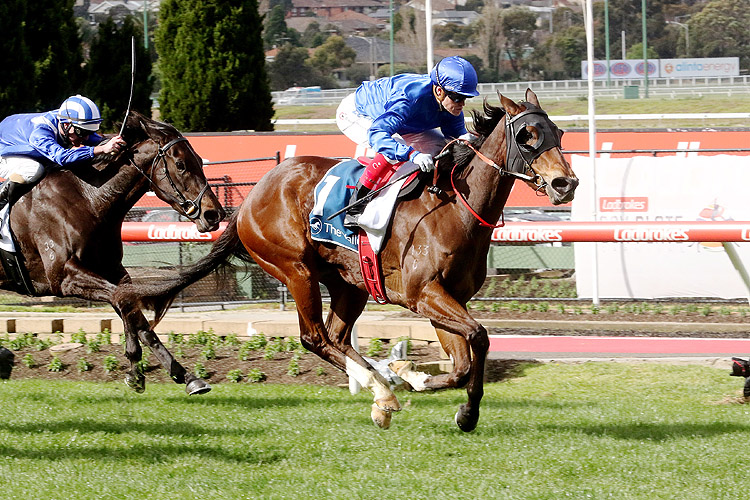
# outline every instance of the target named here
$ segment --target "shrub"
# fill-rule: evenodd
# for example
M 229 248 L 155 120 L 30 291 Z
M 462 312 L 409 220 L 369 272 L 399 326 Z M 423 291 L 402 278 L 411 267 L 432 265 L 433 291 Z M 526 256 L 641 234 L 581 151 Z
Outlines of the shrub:
M 87 342 L 87 338 L 86 334 L 83 330 L 82 328 L 76 332 L 72 334 L 71 335 L 71 342 L 84 344 L 84 346 Z
M 288 367 L 287 374 L 293 377 L 298 376 L 300 372 L 299 361 L 300 356 L 299 353 L 295 353 L 290 359 Z
M 107 329 L 104 330 L 104 331 L 97 334 L 95 338 L 96 342 L 100 344 L 101 345 L 108 345 L 112 343 L 111 338 L 111 332 Z
M 196 364 L 194 368 L 195 375 L 200 378 L 207 378 L 208 376 L 208 372 L 204 365 L 201 363 L 196 363 Z
M 213 344 L 208 344 L 201 350 L 201 355 L 203 359 L 208 360 L 215 359 L 216 357 L 216 352 L 215 348 Z
M 77 366 L 77 368 L 80 373 L 90 371 L 93 367 L 93 365 L 84 358 L 82 358 L 78 361 Z
M 384 348 L 382 340 L 378 338 L 374 338 L 370 340 L 366 353 L 367 356 L 372 358 L 380 356 Z
M 62 362 L 56 354 L 55 356 L 53 356 L 47 368 L 49 372 L 58 372 L 62 371 L 64 367 Z
M 103 367 L 106 373 L 110 373 L 118 369 L 119 365 L 117 358 L 113 355 L 109 355 L 104 358 L 103 363 Z
M 37 365 L 33 357 L 30 353 L 28 353 L 23 357 L 22 361 L 23 365 L 27 367 L 28 368 L 33 368 Z
M 258 369 L 252 369 L 247 373 L 247 378 L 248 382 L 257 383 L 264 381 L 267 378 L 265 373 Z
M 268 342 L 264 334 L 260 333 L 256 333 L 251 336 L 249 340 L 245 343 L 248 347 L 248 349 L 253 350 L 258 350 L 262 349 L 266 346 Z
M 227 374 L 227 379 L 233 382 L 237 383 L 241 381 L 243 377 L 243 372 L 239 369 L 232 369 L 234 370 L 230 370 Z

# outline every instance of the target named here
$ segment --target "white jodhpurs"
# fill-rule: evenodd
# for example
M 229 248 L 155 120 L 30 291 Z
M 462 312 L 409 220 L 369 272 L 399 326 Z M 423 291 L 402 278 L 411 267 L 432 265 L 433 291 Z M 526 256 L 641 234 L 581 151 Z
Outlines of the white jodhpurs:
M 356 112 L 355 94 L 352 93 L 343 99 L 336 112 L 336 122 L 341 132 L 356 144 L 365 148 L 372 149 L 369 143 L 369 131 L 374 119 Z M 400 143 L 408 145 L 420 152 L 429 154 L 433 156 L 439 153 L 447 142 L 445 138 L 438 128 L 422 132 L 402 135 L 394 134 L 393 139 Z
M 33 183 L 39 180 L 43 175 L 45 170 L 43 165 L 38 161 L 27 156 L 4 156 L 0 158 L 0 177 L 22 184 Z

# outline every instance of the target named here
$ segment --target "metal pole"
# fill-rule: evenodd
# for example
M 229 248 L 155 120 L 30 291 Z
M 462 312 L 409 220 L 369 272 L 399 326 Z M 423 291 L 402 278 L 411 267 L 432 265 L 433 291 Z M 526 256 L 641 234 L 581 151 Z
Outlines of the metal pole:
M 627 33 L 623 30 L 622 32 L 621 30 L 621 43 L 622 59 L 625 60 L 626 58 L 626 40 L 625 33 Z
M 390 12 L 390 54 L 389 52 L 390 60 L 390 77 L 394 76 L 394 35 L 393 12 L 393 0 L 390 0 L 389 4 Z
M 425 0 L 426 43 L 426 53 L 427 71 L 430 72 L 434 65 L 433 45 L 432 36 L 432 0 Z
M 588 83 L 589 143 L 589 155 L 592 174 L 593 205 L 592 220 L 596 221 L 597 217 L 596 166 L 596 131 L 595 108 L 594 83 L 593 17 L 592 0 L 585 0 L 585 14 L 584 18 L 587 43 L 587 59 L 588 69 L 587 73 Z M 598 285 L 598 247 L 597 243 L 593 243 L 592 274 L 592 304 L 598 307 L 600 303 Z
M 646 11 L 646 0 L 642 0 L 642 41 L 643 49 L 644 71 L 644 97 L 647 98 L 649 97 L 649 88 L 648 73 L 649 71 L 647 49 L 647 24 L 646 20 L 647 16 Z
M 611 86 L 610 59 L 610 46 L 609 23 L 609 11 L 608 7 L 609 1 L 605 0 L 604 4 L 605 38 L 605 56 L 606 60 L 607 82 L 607 87 Z
M 147 50 L 148 48 L 148 0 L 144 0 L 143 16 L 144 34 L 144 46 Z

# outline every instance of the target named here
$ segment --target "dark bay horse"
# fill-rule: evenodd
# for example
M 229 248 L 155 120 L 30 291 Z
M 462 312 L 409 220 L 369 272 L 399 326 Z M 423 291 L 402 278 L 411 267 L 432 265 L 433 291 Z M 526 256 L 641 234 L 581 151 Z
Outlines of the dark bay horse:
M 486 260 L 493 227 L 480 224 L 479 220 L 498 221 L 516 177 L 521 177 L 556 204 L 572 201 L 578 181 L 560 149 L 561 133 L 540 108 L 536 95 L 527 89 L 525 102 L 518 104 L 500 94 L 502 107 L 484 106 L 484 115 L 474 113 L 474 129 L 479 138 L 471 143 L 454 145 L 452 167 L 437 180 L 442 193 L 435 194 L 424 189 L 418 197 L 401 202 L 396 210 L 387 242 L 380 253 L 388 300 L 430 319 L 441 343 L 454 362 L 452 373 L 433 376 L 409 372 L 407 365 L 397 368 L 417 391 L 467 386 L 468 402 L 460 406 L 454 420 L 463 431 L 473 430 L 478 422 L 485 364 L 489 343 L 487 332 L 467 311 L 467 302 L 480 288 L 486 277 Z M 209 255 L 171 281 L 140 289 L 142 303 L 154 308 L 159 319 L 176 292 L 212 271 L 233 255 L 249 255 L 266 271 L 287 285 L 297 304 L 302 345 L 348 374 L 374 393 L 371 416 L 376 424 L 384 428 L 390 425 L 391 413 L 402 408 L 386 381 L 351 347 L 351 331 L 368 300 L 356 252 L 312 240 L 308 217 L 314 205 L 314 187 L 338 160 L 318 157 L 299 157 L 286 160 L 266 174 L 246 198 Z M 319 282 L 325 284 L 331 295 L 330 311 L 324 323 Z
M 122 135 L 128 146 L 116 156 L 102 155 L 88 164 L 77 165 L 73 171 L 60 169 L 53 170 L 36 186 L 13 206 L 9 221 L 18 243 L 17 248 L 25 261 L 34 295 L 69 296 L 110 303 L 123 321 L 126 338 L 126 356 L 131 366 L 125 382 L 139 393 L 145 389 L 145 377 L 136 366 L 143 356 L 139 340 L 148 345 L 175 382 L 186 384 L 187 393 L 202 393 L 211 389 L 206 382 L 188 373 L 164 347 L 129 293 L 122 293 L 123 287 L 132 281 L 122 263 L 121 226 L 128 211 L 149 190 L 195 223 L 200 232 L 215 230 L 226 214 L 204 177 L 202 161 L 185 138 L 172 126 L 149 119 L 134 111 L 127 117 Z M 0 287 L 13 290 L 13 281 L 0 269 Z

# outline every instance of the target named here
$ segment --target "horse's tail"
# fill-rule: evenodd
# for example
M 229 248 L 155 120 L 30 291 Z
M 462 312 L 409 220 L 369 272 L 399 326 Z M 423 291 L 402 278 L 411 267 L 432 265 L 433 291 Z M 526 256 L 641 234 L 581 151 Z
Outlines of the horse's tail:
M 207 276 L 212 272 L 232 267 L 231 259 L 235 257 L 245 262 L 252 262 L 252 259 L 241 242 L 237 230 L 237 212 L 229 219 L 227 227 L 214 244 L 210 252 L 191 266 L 182 270 L 175 276 L 154 280 L 147 284 L 139 285 L 134 291 L 142 308 L 153 310 L 156 315 L 152 323 L 152 328 L 159 323 L 178 294 L 190 285 Z

